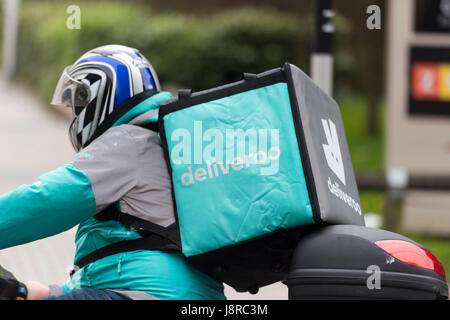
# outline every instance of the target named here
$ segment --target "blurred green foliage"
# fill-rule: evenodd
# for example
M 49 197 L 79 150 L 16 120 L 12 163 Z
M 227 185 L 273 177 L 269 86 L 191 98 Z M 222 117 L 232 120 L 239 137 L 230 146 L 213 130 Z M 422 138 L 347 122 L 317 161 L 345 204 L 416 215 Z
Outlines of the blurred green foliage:
M 385 108 L 382 104 L 377 110 L 380 123 L 375 134 L 370 134 L 365 130 L 364 121 L 367 116 L 368 109 L 366 103 L 368 102 L 361 96 L 352 96 L 351 98 L 337 99 L 339 104 L 353 165 L 353 168 L 356 173 L 373 172 L 382 172 L 384 167 L 384 132 Z M 382 191 L 372 191 L 360 190 L 360 197 L 363 213 L 382 213 L 384 210 L 384 195 Z
M 18 55 L 18 77 L 36 89 L 42 98 L 48 101 L 59 77 L 64 67 L 72 63 L 85 52 L 97 46 L 108 44 L 122 44 L 138 48 L 151 62 L 156 70 L 162 83 L 171 83 L 197 90 L 206 89 L 239 80 L 243 71 L 256 73 L 281 66 L 287 61 L 295 64 L 307 72 L 309 68 L 309 62 L 311 35 L 313 27 L 311 17 L 306 13 L 304 17 L 271 9 L 246 7 L 200 16 L 189 15 L 178 13 L 153 13 L 149 8 L 138 3 L 116 2 L 78 2 L 81 9 L 81 30 L 71 30 L 66 27 L 66 20 L 69 16 L 66 9 L 70 2 L 26 1 L 21 8 L 20 33 Z M 337 30 L 336 43 L 336 83 L 346 83 L 340 80 L 351 72 L 351 53 L 343 48 L 349 23 L 339 16 L 336 19 Z
M 351 98 L 343 99 L 338 99 L 339 103 L 347 138 L 355 172 L 379 172 L 383 171 L 384 165 L 384 157 L 385 107 L 382 103 L 377 109 L 379 124 L 374 134 L 367 132 L 365 125 L 365 119 L 367 119 L 369 110 L 367 106 L 367 100 L 360 96 L 352 96 Z

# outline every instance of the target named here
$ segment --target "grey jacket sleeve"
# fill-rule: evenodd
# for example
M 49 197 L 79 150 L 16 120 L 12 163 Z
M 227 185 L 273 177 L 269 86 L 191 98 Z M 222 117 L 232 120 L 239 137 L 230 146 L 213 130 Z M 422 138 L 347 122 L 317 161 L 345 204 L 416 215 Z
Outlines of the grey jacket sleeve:
M 138 159 L 136 143 L 127 131 L 119 126 L 110 129 L 94 141 L 87 147 L 80 151 L 73 161 L 73 165 L 88 176 L 95 199 L 96 203 L 96 213 L 102 210 L 110 204 L 119 200 L 127 193 L 136 186 L 137 182 Z

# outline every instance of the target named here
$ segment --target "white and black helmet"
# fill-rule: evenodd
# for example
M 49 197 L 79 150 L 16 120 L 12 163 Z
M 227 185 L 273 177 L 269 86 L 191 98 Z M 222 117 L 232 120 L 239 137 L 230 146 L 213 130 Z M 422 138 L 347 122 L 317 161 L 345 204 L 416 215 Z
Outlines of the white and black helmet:
M 91 50 L 84 54 L 72 65 L 65 68 L 62 75 L 57 84 L 51 103 L 52 105 L 72 107 L 74 118 L 69 130 L 70 139 L 77 152 L 90 141 L 99 125 L 119 106 L 125 101 L 136 95 L 145 91 L 161 91 L 157 75 L 149 61 L 136 49 L 120 45 L 106 45 Z

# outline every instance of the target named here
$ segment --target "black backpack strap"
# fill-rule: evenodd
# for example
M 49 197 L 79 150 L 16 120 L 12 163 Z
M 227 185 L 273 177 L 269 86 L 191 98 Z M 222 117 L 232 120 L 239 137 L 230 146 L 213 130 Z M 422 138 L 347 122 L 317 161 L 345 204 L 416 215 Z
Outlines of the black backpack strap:
M 121 241 L 116 243 L 111 244 L 94 251 L 78 260 L 75 264 L 80 269 L 89 264 L 96 261 L 106 257 L 112 255 L 119 253 L 140 250 L 153 250 L 174 252 L 177 251 L 181 251 L 180 247 L 176 245 L 170 240 L 166 238 L 160 236 L 156 234 L 152 234 L 146 237 L 138 239 Z
M 106 208 L 95 215 L 94 218 L 100 221 L 107 221 L 112 220 L 117 221 L 123 225 L 139 233 L 144 237 L 146 237 L 151 234 L 156 234 L 163 238 L 167 238 L 176 245 L 180 246 L 180 241 L 177 224 L 175 223 L 167 227 L 162 226 L 140 218 L 126 213 L 121 212 L 117 207 L 115 203 L 113 203 Z
M 119 211 L 115 203 L 113 203 L 93 217 L 100 221 L 105 221 L 114 220 L 131 229 L 138 232 L 143 237 L 139 239 L 121 241 L 116 243 L 111 244 L 94 251 L 80 259 L 75 264 L 79 269 L 88 264 L 111 255 L 123 252 L 141 250 L 176 251 L 181 252 L 181 242 L 178 230 L 178 226 L 176 222 L 167 227 L 164 227 L 137 217 Z
M 137 126 L 153 131 L 157 133 L 159 132 L 158 129 L 158 123 L 156 122 L 150 122 L 142 124 L 137 125 Z
M 178 92 L 178 99 L 181 100 L 179 99 L 184 99 L 190 97 L 192 95 L 193 91 L 192 89 L 179 89 Z
M 251 73 L 243 73 L 242 76 L 242 78 L 240 79 L 244 80 L 249 81 L 247 80 L 252 80 L 257 78 L 257 74 Z

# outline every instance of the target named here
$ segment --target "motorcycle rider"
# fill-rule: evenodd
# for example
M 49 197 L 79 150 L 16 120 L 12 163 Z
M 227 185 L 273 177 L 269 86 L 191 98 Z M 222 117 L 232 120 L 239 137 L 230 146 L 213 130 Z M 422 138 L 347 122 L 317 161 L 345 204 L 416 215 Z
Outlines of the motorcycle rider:
M 41 176 L 31 185 L 23 185 L 9 193 L 0 196 L 0 249 L 15 246 L 58 234 L 78 225 L 75 241 L 76 246 L 75 261 L 79 261 L 89 256 L 98 249 L 110 247 L 120 242 L 132 243 L 145 237 L 149 232 L 134 228 L 113 219 L 102 219 L 102 214 L 112 207 L 118 212 L 139 217 L 145 217 L 160 229 L 169 230 L 175 221 L 170 178 L 157 132 L 150 129 L 156 120 L 160 103 L 172 97 L 170 93 L 162 91 L 156 74 L 148 60 L 134 48 L 117 45 L 107 45 L 90 50 L 65 69 L 57 85 L 51 104 L 73 108 L 73 120 L 69 130 L 70 140 L 77 153 L 71 162 Z M 222 284 L 189 265 L 178 251 L 131 249 L 107 255 L 85 265 L 74 273 L 69 281 L 60 287 L 52 286 L 48 287 L 32 281 L 24 284 L 28 291 L 26 298 L 68 299 L 225 299 Z

